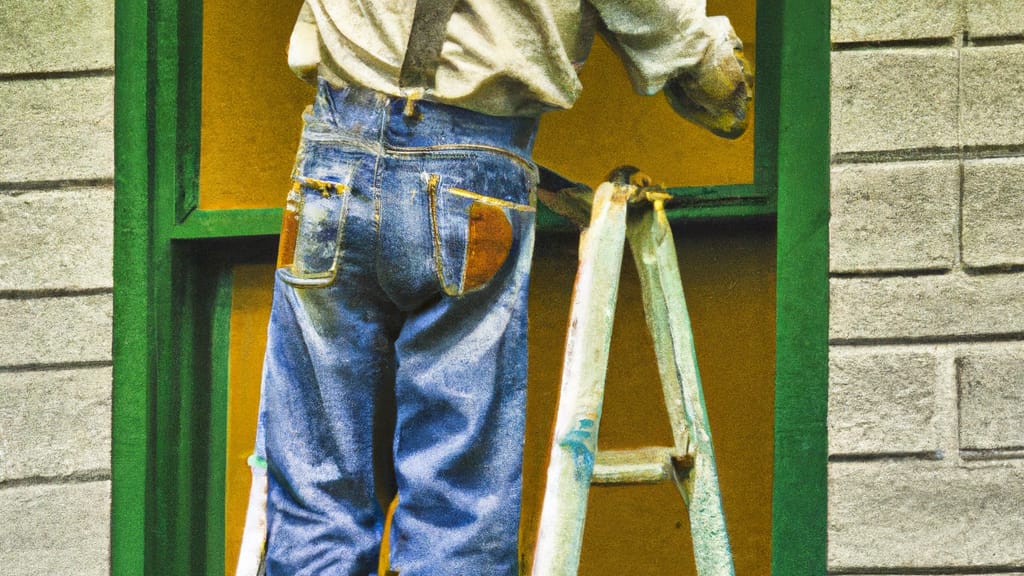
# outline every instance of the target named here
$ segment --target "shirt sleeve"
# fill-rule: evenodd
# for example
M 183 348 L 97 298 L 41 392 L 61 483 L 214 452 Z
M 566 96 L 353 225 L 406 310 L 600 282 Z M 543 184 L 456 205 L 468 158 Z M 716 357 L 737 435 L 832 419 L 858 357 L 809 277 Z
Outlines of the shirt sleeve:
M 288 64 L 295 75 L 306 82 L 315 83 L 320 59 L 319 34 L 314 14 L 308 3 L 304 2 L 298 16 L 290 37 L 287 54 Z
M 711 32 L 707 27 L 706 0 L 590 0 L 600 15 L 604 26 L 602 34 L 624 63 L 635 90 L 641 94 L 652 95 L 660 91 L 669 80 L 697 65 L 703 57 L 712 41 Z
M 308 2 L 304 2 L 301 8 L 297 19 L 297 23 L 314 24 L 316 23 L 315 16 L 311 7 Z

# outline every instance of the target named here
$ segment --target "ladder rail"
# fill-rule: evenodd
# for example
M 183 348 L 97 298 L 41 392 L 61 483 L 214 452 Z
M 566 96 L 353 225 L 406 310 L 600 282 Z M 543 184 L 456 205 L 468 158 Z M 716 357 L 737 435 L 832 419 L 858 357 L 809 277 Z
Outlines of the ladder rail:
M 595 190 L 590 227 L 584 230 L 580 243 L 580 265 L 574 287 L 556 422 L 551 448 L 537 543 L 533 560 L 532 575 L 537 576 L 573 576 L 577 574 L 587 502 L 597 447 L 597 435 L 602 409 L 610 340 L 624 247 L 627 205 L 631 187 L 605 182 Z
M 656 200 L 654 209 L 645 211 L 635 223 L 631 222 L 627 229 L 629 242 L 640 277 L 646 318 L 653 340 L 665 399 L 678 455 L 687 454 L 693 458 L 692 469 L 685 473 L 680 467 L 673 467 L 673 479 L 687 505 L 698 573 L 702 576 L 734 576 L 734 568 L 721 499 L 715 458 L 687 306 L 681 280 L 672 232 L 662 207 Z

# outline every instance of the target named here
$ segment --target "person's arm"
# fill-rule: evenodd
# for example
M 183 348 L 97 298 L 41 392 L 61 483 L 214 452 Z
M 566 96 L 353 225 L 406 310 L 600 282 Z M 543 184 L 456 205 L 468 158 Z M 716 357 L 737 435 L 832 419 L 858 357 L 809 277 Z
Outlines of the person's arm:
M 311 83 L 315 83 L 318 75 L 318 66 L 320 62 L 320 43 L 319 34 L 313 12 L 308 3 L 304 2 L 291 34 L 288 47 L 288 64 L 292 71 L 302 80 Z
M 604 26 L 603 35 L 625 64 L 635 89 L 640 93 L 649 95 L 663 90 L 676 113 L 720 136 L 735 139 L 748 127 L 753 78 L 742 52 L 742 44 L 726 17 L 707 17 L 705 0 L 636 0 L 629 2 L 618 0 L 590 0 L 601 16 Z
M 716 39 L 709 43 L 707 51 L 696 67 L 681 73 L 665 85 L 664 92 L 674 110 L 680 115 L 722 137 L 736 138 L 743 134 L 749 125 L 749 106 L 752 99 L 753 75 L 743 53 L 743 46 L 726 17 L 708 18 L 709 26 L 718 27 Z

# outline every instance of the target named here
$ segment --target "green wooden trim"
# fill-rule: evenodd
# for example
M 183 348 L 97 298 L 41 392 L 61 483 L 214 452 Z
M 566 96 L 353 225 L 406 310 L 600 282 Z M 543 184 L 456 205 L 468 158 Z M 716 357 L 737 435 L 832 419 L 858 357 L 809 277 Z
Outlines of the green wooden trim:
M 767 195 L 753 184 L 673 187 L 667 191 L 675 197 L 666 203 L 666 213 L 670 221 L 674 223 L 715 219 L 725 219 L 764 216 L 769 216 L 775 213 L 775 197 Z M 538 212 L 537 225 L 539 233 L 576 231 L 575 226 L 549 210 L 542 204 Z
M 755 216 L 763 216 L 775 214 L 775 201 L 774 194 L 769 195 L 765 194 L 753 184 L 733 185 L 669 188 L 668 190 L 675 198 L 666 202 L 666 213 L 670 221 L 674 222 Z
M 780 48 L 783 41 L 779 15 L 783 0 L 758 0 L 758 10 L 756 18 L 756 30 L 757 37 L 755 93 L 754 103 L 755 111 L 754 181 L 759 194 L 771 199 L 773 209 L 777 208 L 778 190 L 777 157 L 778 153 L 780 95 L 778 90 L 781 70 Z
M 207 497 L 208 459 L 201 456 L 209 445 L 211 397 L 201 374 L 209 368 L 209 327 L 204 323 L 212 315 L 203 308 L 210 265 L 200 259 L 201 252 L 172 243 L 173 224 L 189 209 L 178 193 L 195 173 L 188 166 L 187 145 L 198 137 L 198 125 L 179 84 L 179 62 L 190 62 L 194 48 L 178 40 L 189 33 L 190 19 L 180 19 L 177 0 L 116 0 L 116 77 L 114 335 L 111 572 L 116 575 L 171 574 L 201 574 L 206 561 Z M 194 72 L 195 64 L 183 64 Z
M 768 11 L 777 21 L 764 23 L 772 28 L 769 33 L 780 41 L 777 87 L 779 100 L 777 153 L 778 201 L 777 343 L 773 511 L 773 574 L 781 576 L 826 574 L 827 562 L 827 473 L 828 305 L 829 134 L 830 16 L 828 0 L 779 0 L 778 9 Z
M 283 210 L 279 208 L 262 208 L 254 209 L 194 210 L 182 223 L 175 227 L 173 234 L 174 239 L 185 240 L 261 236 L 277 236 L 280 232 Z
M 226 494 L 227 428 L 230 342 L 230 333 L 233 287 L 233 275 L 231 266 L 222 266 L 214 289 L 212 306 L 211 351 L 209 370 L 211 386 L 209 404 L 210 408 L 209 415 L 210 428 L 208 438 L 207 481 L 203 489 L 207 495 L 205 516 L 206 528 L 206 575 L 211 576 L 221 576 L 225 562 L 225 500 Z
M 155 347 L 150 330 L 149 304 L 151 300 L 149 277 L 149 245 L 152 232 L 149 215 L 150 163 L 148 140 L 150 133 L 149 106 L 150 98 L 149 61 L 148 3 L 135 0 L 117 0 L 115 6 L 116 24 L 115 61 L 118 72 L 115 77 L 116 106 L 115 111 L 115 195 L 113 325 L 112 457 L 111 556 L 111 573 L 118 575 L 146 574 L 146 534 L 153 496 L 147 489 L 152 432 L 149 419 L 149 407 L 152 401 L 149 384 L 155 377 L 153 352 Z
M 202 39 L 203 21 L 202 0 L 178 0 L 178 22 L 177 29 L 179 78 L 186 80 L 178 82 L 177 99 L 178 108 L 177 129 L 178 136 L 176 157 L 178 165 L 179 184 L 176 196 L 176 221 L 180 222 L 199 205 L 199 165 L 201 116 Z
M 202 435 L 199 428 L 204 425 L 203 406 L 196 406 L 195 400 L 202 384 L 190 376 L 197 372 L 197 364 L 202 362 L 201 342 L 196 341 L 195 335 L 204 319 L 192 304 L 201 294 L 201 280 L 195 266 L 189 262 L 189 247 L 179 247 L 173 252 L 172 273 L 169 297 L 177 316 L 164 319 L 172 328 L 166 343 L 175 350 L 175 354 L 161 353 L 162 377 L 157 384 L 156 418 L 158 435 L 155 457 L 157 471 L 155 491 L 160 495 L 160 514 L 157 527 L 163 537 L 154 547 L 158 565 L 169 574 L 201 574 L 197 567 L 196 533 L 201 530 L 202 524 L 195 525 L 195 509 L 204 509 L 198 501 L 202 496 L 192 491 L 196 476 L 204 472 L 206 460 L 197 450 Z
M 153 451 L 154 478 L 150 486 L 159 497 L 158 510 L 168 516 L 151 520 L 150 528 L 161 536 L 148 545 L 152 561 L 151 574 L 220 574 L 223 570 L 224 466 L 228 339 L 232 285 L 231 260 L 220 255 L 234 251 L 205 243 L 175 243 L 171 249 L 173 279 L 171 304 L 167 310 L 175 313 L 164 321 L 172 328 L 161 354 L 161 361 L 171 364 L 161 375 L 156 387 L 157 404 L 152 409 L 159 436 Z
M 755 189 L 755 185 L 723 185 L 696 187 L 672 188 L 668 190 L 678 199 L 668 202 L 667 213 L 671 221 L 683 221 L 770 215 L 775 211 L 774 197 L 765 196 Z M 176 240 L 191 240 L 259 236 L 275 236 L 279 234 L 282 215 L 282 208 L 259 208 L 254 209 L 195 210 L 173 228 L 172 238 Z M 560 231 L 574 229 L 571 224 L 541 205 L 538 215 L 538 228 L 540 232 Z
M 182 336 L 192 328 L 192 314 L 180 308 L 187 296 L 179 290 L 191 284 L 181 275 L 180 260 L 187 255 L 172 247 L 170 233 L 178 216 L 180 183 L 178 131 L 179 107 L 179 23 L 178 2 L 171 0 L 150 0 L 150 40 L 152 47 L 149 64 L 152 116 L 149 153 L 152 159 L 152 180 L 149 199 L 151 231 L 150 280 L 152 288 L 150 307 L 153 352 L 156 357 L 156 374 L 147 384 L 152 387 L 153 403 L 149 408 L 153 429 L 150 451 L 152 476 L 148 488 L 153 496 L 146 532 L 147 574 L 190 574 L 192 551 L 189 531 L 183 526 L 189 519 L 189 507 L 187 455 L 182 451 L 190 449 L 188 422 L 179 417 L 183 411 L 189 415 L 188 395 L 192 383 L 185 382 L 186 390 L 177 388 L 182 384 L 181 371 L 192 365 L 194 350 L 183 346 Z

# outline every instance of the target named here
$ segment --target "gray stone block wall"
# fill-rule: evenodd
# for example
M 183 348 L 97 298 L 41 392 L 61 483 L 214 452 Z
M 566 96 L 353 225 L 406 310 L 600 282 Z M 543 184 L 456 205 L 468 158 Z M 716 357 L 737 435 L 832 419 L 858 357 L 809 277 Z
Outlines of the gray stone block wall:
M 866 50 L 834 51 L 832 57 L 832 75 L 831 136 L 833 152 L 844 153 L 955 147 L 957 143 L 958 109 L 958 50 L 949 46 L 922 48 L 885 48 Z
M 836 574 L 1024 574 L 1024 121 L 1024 7 L 1019 0 L 832 0 L 832 176 L 829 443 L 829 572 Z
M 113 2 L 102 0 L 4 0 L 0 12 L 0 308 L 0 506 L 0 573 L 13 576 L 98 575 L 109 574 L 113 163 Z

